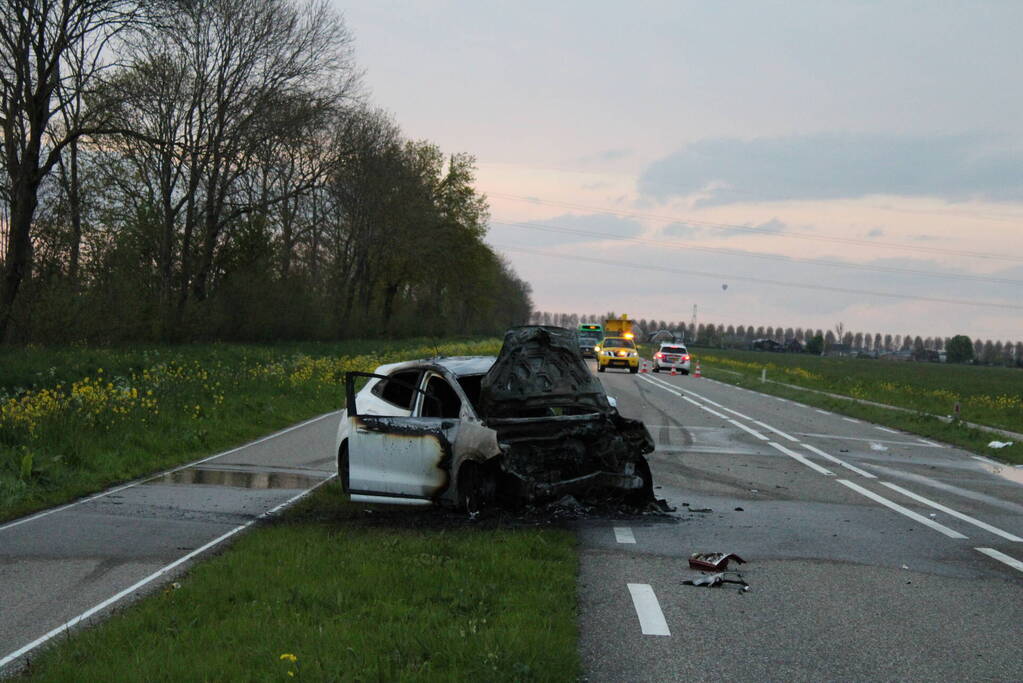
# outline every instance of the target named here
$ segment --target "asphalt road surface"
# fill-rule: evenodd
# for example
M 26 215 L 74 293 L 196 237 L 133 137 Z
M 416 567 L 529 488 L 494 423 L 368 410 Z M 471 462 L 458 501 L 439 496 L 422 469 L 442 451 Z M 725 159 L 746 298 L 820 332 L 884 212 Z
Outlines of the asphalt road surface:
M 262 516 L 287 503 L 331 477 L 337 469 L 331 453 L 337 427 L 337 413 L 332 413 L 188 466 L 110 490 L 75 503 L 0 525 L 0 676 L 17 670 L 37 647 L 63 635 L 67 628 L 97 620 L 125 601 L 140 596 L 185 569 L 194 557 L 226 540 Z
M 599 376 L 623 415 L 644 420 L 658 445 L 650 460 L 658 494 L 678 509 L 669 519 L 588 521 L 581 524 L 581 652 L 588 681 L 799 680 L 1023 680 L 1023 468 L 1000 467 L 971 454 L 907 434 L 703 378 L 608 372 Z M 735 583 L 712 589 L 682 584 L 700 573 L 687 566 L 691 552 L 735 552 L 747 562 L 733 567 L 751 587 L 744 593 Z

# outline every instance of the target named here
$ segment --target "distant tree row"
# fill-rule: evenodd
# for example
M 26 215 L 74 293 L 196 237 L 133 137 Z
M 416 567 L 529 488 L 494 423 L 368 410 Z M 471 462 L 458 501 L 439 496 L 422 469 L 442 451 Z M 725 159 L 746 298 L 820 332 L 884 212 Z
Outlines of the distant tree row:
M 352 53 L 352 35 L 327 0 L 6 0 L 0 12 L 0 193 L 0 342 L 228 339 L 257 340 L 496 332 L 529 319 L 530 289 L 483 240 L 489 213 L 486 198 L 475 191 L 475 162 L 468 154 L 445 155 L 434 143 L 407 140 L 391 117 L 368 106 Z
M 845 329 L 841 322 L 832 330 L 782 326 L 724 325 L 699 322 L 694 330 L 691 323 L 641 319 L 636 321 L 641 335 L 650 335 L 662 329 L 683 337 L 691 343 L 722 348 L 748 348 L 756 339 L 768 339 L 784 344 L 792 339 L 811 347 L 815 338 L 820 338 L 821 350 L 833 349 L 840 344 L 848 351 L 875 354 L 907 352 L 916 357 L 924 358 L 927 352 L 946 352 L 949 362 L 976 362 L 994 365 L 1015 365 L 1023 367 L 1023 342 L 981 340 L 962 335 L 951 337 L 853 332 Z M 602 323 L 616 315 L 612 312 L 605 314 L 571 314 L 534 311 L 529 319 L 535 324 L 549 324 L 572 328 L 583 323 Z

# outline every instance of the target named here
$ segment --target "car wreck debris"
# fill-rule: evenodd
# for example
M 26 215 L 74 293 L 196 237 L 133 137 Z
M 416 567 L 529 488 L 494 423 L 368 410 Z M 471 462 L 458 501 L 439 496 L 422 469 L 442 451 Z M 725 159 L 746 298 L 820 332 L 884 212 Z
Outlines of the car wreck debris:
M 689 566 L 694 569 L 705 570 L 720 572 L 728 569 L 729 561 L 733 560 L 739 564 L 744 564 L 745 562 L 742 558 L 733 553 L 701 553 L 697 552 L 692 554 L 689 559 Z
M 705 587 L 719 587 L 725 584 L 735 584 L 740 586 L 740 592 L 748 592 L 750 588 L 749 584 L 743 579 L 741 574 L 737 572 L 721 572 L 713 574 L 706 574 L 690 579 L 684 580 L 682 584 L 687 585 Z

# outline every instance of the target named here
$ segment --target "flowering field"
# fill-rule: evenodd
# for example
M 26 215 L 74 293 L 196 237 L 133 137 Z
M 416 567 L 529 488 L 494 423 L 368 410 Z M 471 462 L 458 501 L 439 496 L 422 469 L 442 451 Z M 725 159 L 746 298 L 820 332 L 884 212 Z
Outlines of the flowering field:
M 1023 432 L 1023 371 L 1017 369 L 928 363 L 896 362 L 849 358 L 823 358 L 802 354 L 783 354 L 708 350 L 697 355 L 709 367 L 717 367 L 757 376 L 766 368 L 769 379 L 939 415 L 951 415 L 957 402 L 960 406 L 962 420 Z
M 0 519 L 8 518 L 235 445 L 265 433 L 343 406 L 343 374 L 350 370 L 372 371 L 379 364 L 412 358 L 446 355 L 495 354 L 499 348 L 498 340 L 467 342 L 431 343 L 426 342 L 317 344 L 282 346 L 219 345 L 118 350 L 70 349 L 52 351 L 37 349 L 11 350 L 0 353 Z

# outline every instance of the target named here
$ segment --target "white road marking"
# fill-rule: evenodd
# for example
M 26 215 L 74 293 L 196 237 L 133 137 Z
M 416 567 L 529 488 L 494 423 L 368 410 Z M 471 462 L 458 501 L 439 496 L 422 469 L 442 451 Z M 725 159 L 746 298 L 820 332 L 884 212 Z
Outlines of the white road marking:
M 858 420 L 847 417 L 842 417 L 843 420 L 856 424 L 860 424 L 860 421 Z
M 644 635 L 669 636 L 671 635 L 656 597 L 652 588 L 649 584 L 639 584 L 629 583 L 628 587 L 641 625 L 641 630 Z
M 821 450 L 810 444 L 802 443 L 803 446 L 812 452 L 816 454 L 840 465 L 867 478 L 876 479 L 875 475 L 848 463 Z
M 747 420 L 754 421 L 752 418 L 733 409 L 721 406 L 723 410 L 725 410 L 737 416 Z
M 941 533 L 951 538 L 960 539 L 966 539 L 966 536 L 952 529 L 934 521 L 887 499 L 853 482 L 839 478 L 838 482 L 871 499 L 883 505 Z
M 919 438 L 916 440 L 923 444 L 933 447 L 939 448 L 943 448 L 944 446 L 927 440 L 925 439 Z
M 756 424 L 764 428 L 777 434 L 790 441 L 795 443 L 799 443 L 799 440 L 776 428 L 769 425 L 758 420 L 751 420 Z
M 20 525 L 124 490 L 187 468 L 193 467 L 211 460 L 229 455 L 241 450 L 277 437 L 328 417 L 337 415 L 342 411 L 333 411 L 300 423 L 224 452 L 219 453 L 160 472 L 61 506 L 48 509 L 21 519 L 16 520 L 0 526 L 0 531 L 15 527 Z
M 901 433 L 897 431 L 892 429 L 877 425 L 874 425 L 875 428 L 882 431 L 894 434 L 898 434 Z
M 815 409 L 818 413 L 826 415 L 830 415 L 831 414 L 827 411 L 819 409 Z
M 682 397 L 682 393 L 673 389 L 661 382 L 652 378 L 644 377 L 638 377 L 641 379 L 657 387 L 667 391 L 677 396 Z
M 1023 562 L 992 548 L 984 547 L 978 547 L 974 549 L 1021 572 L 1023 572 Z
M 972 524 L 1012 542 L 1023 542 L 1023 539 L 965 514 L 928 499 L 904 488 L 888 482 L 880 482 L 881 484 L 917 501 L 941 511 L 947 514 Z
M 834 476 L 834 473 L 816 464 L 809 460 L 804 456 L 781 445 L 774 442 L 769 442 L 769 445 L 789 456 L 806 466 L 822 474 L 830 476 Z
M 927 446 L 914 441 L 907 442 L 903 441 L 886 440 L 871 438 L 864 438 L 822 433 L 797 433 L 799 436 L 823 438 L 841 440 L 845 440 L 874 443 L 881 443 L 919 447 L 935 447 L 933 446 Z
M 765 441 L 769 441 L 769 437 L 767 437 L 755 430 L 746 426 L 734 419 L 727 420 L 732 424 L 741 429 L 751 434 L 757 438 Z
M 0 659 L 0 670 L 9 663 L 38 647 L 54 637 L 65 634 L 71 629 L 95 614 L 112 605 L 191 559 L 216 546 L 262 519 L 266 518 L 298 500 L 333 478 L 329 477 L 247 522 L 236 527 L 142 579 L 31 642 Z
M 636 542 L 633 531 L 630 527 L 613 527 L 616 542 L 622 544 L 635 544 Z

